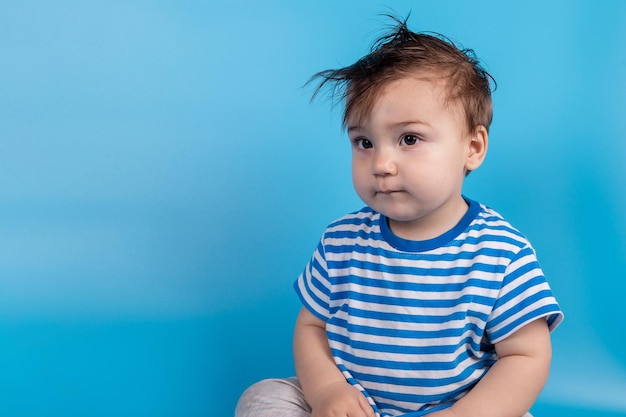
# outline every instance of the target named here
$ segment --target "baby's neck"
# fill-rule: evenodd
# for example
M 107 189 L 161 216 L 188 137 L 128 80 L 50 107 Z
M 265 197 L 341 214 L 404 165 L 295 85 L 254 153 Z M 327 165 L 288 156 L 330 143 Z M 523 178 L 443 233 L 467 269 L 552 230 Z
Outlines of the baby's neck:
M 423 241 L 433 239 L 438 237 L 454 228 L 466 214 L 469 207 L 466 201 L 461 196 L 458 202 L 452 203 L 422 218 L 411 221 L 399 221 L 388 218 L 388 224 L 389 228 L 393 234 L 405 240 L 418 241 Z

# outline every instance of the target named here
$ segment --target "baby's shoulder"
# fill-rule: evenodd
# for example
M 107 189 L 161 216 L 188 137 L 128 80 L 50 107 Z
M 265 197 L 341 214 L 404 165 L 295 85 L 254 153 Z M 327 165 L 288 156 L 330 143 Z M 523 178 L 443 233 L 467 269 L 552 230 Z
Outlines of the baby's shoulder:
M 357 211 L 349 213 L 331 222 L 327 227 L 324 233 L 323 240 L 325 241 L 329 239 L 333 240 L 339 238 L 346 243 L 346 239 L 373 239 L 377 240 L 380 233 L 380 223 L 381 215 L 367 206 Z
M 530 246 L 530 243 L 525 235 L 516 227 L 506 219 L 496 210 L 483 204 L 479 204 L 480 208 L 470 225 L 465 236 L 471 240 L 481 240 L 498 242 L 502 243 L 507 242 L 521 248 Z
M 359 210 L 347 214 L 334 220 L 328 225 L 327 229 L 352 229 L 359 228 L 376 227 L 381 215 L 369 207 L 366 206 Z

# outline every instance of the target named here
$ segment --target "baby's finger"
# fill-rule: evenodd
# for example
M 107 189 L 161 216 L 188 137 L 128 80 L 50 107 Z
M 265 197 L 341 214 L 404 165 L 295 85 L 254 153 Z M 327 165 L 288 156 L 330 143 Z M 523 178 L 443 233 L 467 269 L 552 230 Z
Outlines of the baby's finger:
M 376 414 L 371 406 L 365 396 L 361 395 L 359 399 L 359 404 L 361 408 L 364 412 L 366 417 L 374 417 L 377 415 Z

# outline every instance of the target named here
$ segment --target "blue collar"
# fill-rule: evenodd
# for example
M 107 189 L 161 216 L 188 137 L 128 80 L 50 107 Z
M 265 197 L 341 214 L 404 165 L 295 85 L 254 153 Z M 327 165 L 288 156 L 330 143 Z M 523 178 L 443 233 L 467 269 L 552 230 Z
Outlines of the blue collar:
M 431 239 L 420 241 L 407 240 L 397 236 L 390 230 L 387 217 L 381 214 L 379 220 L 379 225 L 382 236 L 386 242 L 396 249 L 406 252 L 424 252 L 445 246 L 456 238 L 467 229 L 471 222 L 476 218 L 480 211 L 480 205 L 476 202 L 465 197 L 463 197 L 469 206 L 468 210 L 459 222 L 451 229 L 437 237 Z

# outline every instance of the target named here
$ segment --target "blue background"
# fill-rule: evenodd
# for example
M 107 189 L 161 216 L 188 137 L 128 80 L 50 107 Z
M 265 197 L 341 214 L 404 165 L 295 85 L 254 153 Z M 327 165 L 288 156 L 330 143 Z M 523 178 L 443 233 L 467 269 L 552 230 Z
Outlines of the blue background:
M 392 9 L 409 19 L 411 29 L 438 31 L 476 51 L 498 83 L 487 162 L 467 179 L 465 194 L 499 210 L 531 239 L 567 318 L 553 335 L 554 357 L 551 378 L 533 411 L 538 416 L 626 416 L 626 349 L 623 342 L 626 250 L 626 1 L 530 1 L 521 3 L 446 1 L 249 1 L 0 1 L 0 414 L 18 416 L 231 416 L 240 391 L 259 378 L 292 375 L 291 331 L 299 304 L 290 290 L 328 221 L 362 206 L 351 187 L 348 142 L 340 128 L 339 109 L 322 100 L 309 104 L 311 89 L 302 86 L 318 70 L 348 65 L 364 54 L 388 21 L 378 15 Z

